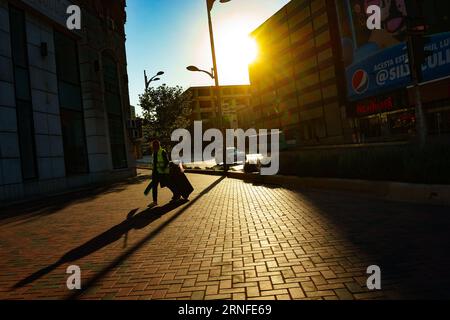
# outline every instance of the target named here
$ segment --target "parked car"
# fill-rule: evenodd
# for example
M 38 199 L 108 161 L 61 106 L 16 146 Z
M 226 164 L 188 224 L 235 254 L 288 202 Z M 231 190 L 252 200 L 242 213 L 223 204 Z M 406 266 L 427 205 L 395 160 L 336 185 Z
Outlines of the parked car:
M 246 157 L 245 152 L 241 151 L 234 147 L 227 147 L 226 150 L 226 154 L 227 164 L 241 164 L 245 163 Z
M 265 157 L 261 154 L 249 154 L 246 156 L 246 160 L 244 166 L 244 172 L 247 173 L 258 173 L 261 171 L 261 167 L 264 167 L 269 165 L 267 163 L 270 163 L 270 157 Z

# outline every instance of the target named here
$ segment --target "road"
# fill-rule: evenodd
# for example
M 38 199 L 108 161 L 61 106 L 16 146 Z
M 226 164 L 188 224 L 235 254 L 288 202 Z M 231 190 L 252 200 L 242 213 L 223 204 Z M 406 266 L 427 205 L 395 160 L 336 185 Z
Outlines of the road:
M 184 163 L 184 166 L 188 169 L 199 169 L 203 170 L 208 169 L 213 169 L 217 167 L 217 163 L 215 159 L 208 159 L 210 160 L 200 161 L 196 162 Z M 152 161 L 151 156 L 145 156 L 141 159 L 136 160 L 137 165 L 142 168 L 148 168 Z M 237 163 L 229 166 L 229 170 L 233 171 L 242 172 L 244 171 L 244 165 L 241 163 Z
M 142 195 L 148 179 L 148 171 L 140 171 L 139 176 L 121 183 L 3 209 L 0 216 L 0 299 L 283 299 L 355 299 L 450 298 L 449 284 L 450 218 L 448 207 L 430 207 L 383 201 L 342 193 L 306 190 L 291 190 L 274 186 L 255 185 L 238 180 L 204 175 L 188 175 L 196 189 L 189 202 L 166 206 L 171 196 L 165 188 L 161 193 L 160 207 L 151 209 L 146 207 L 150 200 Z M 369 291 L 366 286 L 367 268 L 370 264 L 381 267 L 382 290 Z M 72 264 L 81 268 L 82 289 L 71 291 L 66 287 L 67 269 Z

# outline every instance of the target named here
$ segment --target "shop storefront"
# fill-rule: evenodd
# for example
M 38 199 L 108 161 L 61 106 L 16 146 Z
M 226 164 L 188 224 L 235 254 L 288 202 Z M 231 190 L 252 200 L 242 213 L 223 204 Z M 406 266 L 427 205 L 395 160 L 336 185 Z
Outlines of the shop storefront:
M 382 16 L 382 30 L 369 30 L 366 25 L 368 17 L 366 11 L 368 3 L 362 0 L 345 0 L 336 2 L 341 38 L 342 56 L 347 91 L 346 100 L 347 114 L 354 130 L 354 141 L 358 143 L 408 140 L 416 135 L 416 102 L 408 59 L 406 22 L 410 18 L 409 11 L 410 2 L 402 0 L 381 2 Z M 429 136 L 450 134 L 450 23 L 446 13 L 450 12 L 450 2 L 431 0 L 424 3 L 425 20 L 430 29 L 426 35 L 427 43 L 424 48 L 431 53 L 422 66 L 421 98 Z
M 421 94 L 427 123 L 427 127 L 429 135 L 434 136 L 446 135 L 450 134 L 450 78 L 448 78 L 421 86 Z M 414 94 L 409 90 L 409 100 L 414 101 Z
M 351 119 L 354 130 L 354 140 L 359 143 L 389 141 L 399 141 L 408 140 L 415 136 L 416 130 L 415 99 L 411 89 L 405 89 L 391 93 L 369 98 L 354 102 L 348 104 L 347 113 Z M 421 87 L 423 108 L 425 113 L 426 123 L 429 136 L 440 136 L 450 134 L 450 79 L 438 81 Z
M 353 124 L 355 131 L 355 142 L 362 143 L 376 141 L 391 141 L 402 140 L 413 134 L 415 129 L 415 118 L 414 109 L 409 107 L 407 92 L 406 89 L 392 93 L 366 99 L 348 104 L 347 114 L 353 119 Z

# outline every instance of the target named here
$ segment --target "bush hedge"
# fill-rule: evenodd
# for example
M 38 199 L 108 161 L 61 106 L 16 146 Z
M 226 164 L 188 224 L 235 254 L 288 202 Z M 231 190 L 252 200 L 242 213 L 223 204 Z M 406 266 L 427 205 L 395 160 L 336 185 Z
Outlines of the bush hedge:
M 280 164 L 280 174 L 295 175 L 302 177 L 318 177 L 388 181 L 434 184 L 450 184 L 450 144 L 446 145 L 430 145 L 422 149 L 412 145 L 355 148 L 339 149 L 320 149 L 299 151 L 288 155 L 281 155 Z

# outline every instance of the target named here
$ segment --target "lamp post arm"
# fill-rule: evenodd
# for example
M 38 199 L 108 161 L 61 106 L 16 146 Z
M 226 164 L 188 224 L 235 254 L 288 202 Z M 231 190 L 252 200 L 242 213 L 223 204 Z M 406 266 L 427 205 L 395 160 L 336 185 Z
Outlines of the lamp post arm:
M 145 78 L 145 82 L 146 90 L 147 90 L 151 82 L 154 81 L 155 78 L 159 76 L 157 75 L 153 76 L 150 80 L 147 80 L 147 76 L 145 70 L 144 72 Z
M 212 22 L 211 13 L 208 9 L 208 20 L 210 39 L 211 47 L 213 64 L 213 68 L 214 74 L 213 79 L 215 80 L 215 84 L 218 88 L 219 84 L 219 79 L 217 69 L 217 63 L 216 58 L 215 45 L 213 31 L 213 27 Z
M 205 73 L 211 77 L 213 79 L 215 79 L 215 77 L 213 73 L 203 70 L 199 70 L 199 72 L 201 72 Z

